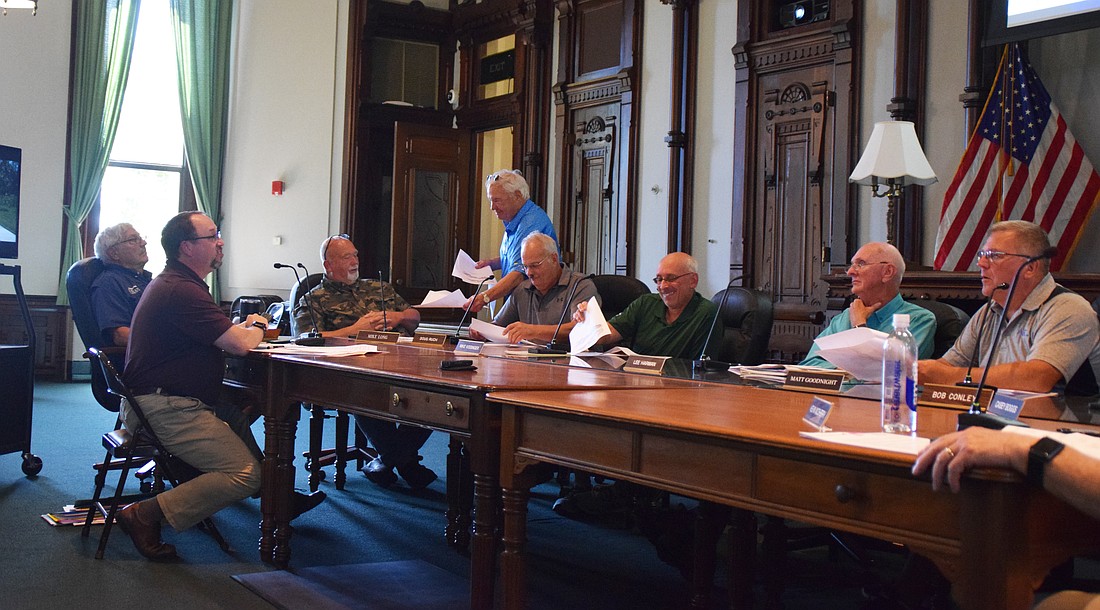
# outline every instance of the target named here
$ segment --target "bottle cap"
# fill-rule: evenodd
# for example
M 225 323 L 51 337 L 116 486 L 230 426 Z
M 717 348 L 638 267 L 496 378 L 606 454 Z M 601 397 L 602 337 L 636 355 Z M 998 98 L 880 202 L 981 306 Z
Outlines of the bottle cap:
M 893 324 L 894 328 L 908 328 L 910 320 L 909 314 L 893 314 Z

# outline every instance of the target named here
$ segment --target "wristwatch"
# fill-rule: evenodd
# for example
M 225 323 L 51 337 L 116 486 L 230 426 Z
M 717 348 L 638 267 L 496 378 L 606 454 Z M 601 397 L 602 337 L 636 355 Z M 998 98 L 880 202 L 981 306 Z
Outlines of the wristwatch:
M 267 328 L 267 325 L 257 320 L 253 322 L 250 326 L 254 327 L 266 332 Z
M 483 302 L 487 304 L 491 302 L 492 299 L 490 297 L 487 291 L 482 293 L 482 298 Z
M 1045 469 L 1047 464 L 1053 460 L 1064 448 L 1064 444 L 1050 437 L 1043 437 L 1029 448 L 1026 480 L 1033 485 L 1042 488 Z

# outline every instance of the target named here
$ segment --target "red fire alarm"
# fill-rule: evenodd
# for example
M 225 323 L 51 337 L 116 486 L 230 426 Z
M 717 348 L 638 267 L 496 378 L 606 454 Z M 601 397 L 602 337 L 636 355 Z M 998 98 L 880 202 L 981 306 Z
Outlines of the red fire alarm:
M 272 195 L 281 196 L 284 192 L 284 182 L 280 180 L 272 181 L 271 190 Z

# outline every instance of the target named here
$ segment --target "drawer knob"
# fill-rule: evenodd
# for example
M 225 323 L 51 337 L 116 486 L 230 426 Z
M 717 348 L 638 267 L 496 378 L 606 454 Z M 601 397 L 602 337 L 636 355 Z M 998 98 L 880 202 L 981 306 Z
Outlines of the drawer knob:
M 401 406 L 402 400 L 398 393 L 394 392 L 392 395 L 391 400 L 392 406 L 396 408 Z
M 855 491 L 843 484 L 838 484 L 834 490 L 835 496 L 839 503 L 845 504 L 855 499 L 856 497 Z
M 447 401 L 445 405 L 445 414 L 449 417 L 454 415 L 455 411 L 455 407 L 451 401 Z

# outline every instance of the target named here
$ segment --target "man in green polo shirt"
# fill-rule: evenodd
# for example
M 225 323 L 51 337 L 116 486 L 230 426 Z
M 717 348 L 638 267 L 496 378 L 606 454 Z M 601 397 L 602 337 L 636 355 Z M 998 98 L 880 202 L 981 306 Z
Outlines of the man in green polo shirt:
M 608 321 L 611 333 L 600 340 L 597 345 L 625 345 L 635 352 L 647 355 L 691 359 L 699 358 L 705 343 L 716 351 L 721 344 L 717 338 L 707 343 L 708 333 L 716 311 L 716 306 L 696 291 L 699 279 L 697 261 L 684 252 L 675 252 L 667 255 L 659 262 L 656 275 L 653 279 L 658 293 L 643 295 L 631 303 L 625 310 Z M 580 303 L 573 318 L 578 321 L 583 320 L 585 303 Z M 714 333 L 719 335 L 722 329 L 715 325 Z

